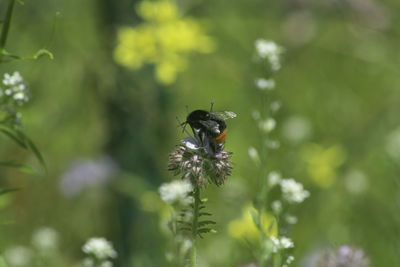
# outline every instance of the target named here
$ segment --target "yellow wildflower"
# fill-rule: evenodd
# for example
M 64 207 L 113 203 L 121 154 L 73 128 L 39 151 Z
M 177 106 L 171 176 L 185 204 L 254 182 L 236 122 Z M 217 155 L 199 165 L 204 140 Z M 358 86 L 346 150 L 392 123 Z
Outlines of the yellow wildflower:
M 336 172 L 337 168 L 343 164 L 346 158 L 346 154 L 344 150 L 340 145 L 336 145 L 326 148 L 322 147 L 321 145 L 315 144 L 309 144 L 304 148 L 302 152 L 302 156 L 303 160 L 307 163 L 307 169 L 311 177 L 317 185 L 326 188 L 331 186 L 335 183 L 336 179 Z
M 155 1 L 145 1 L 139 4 L 137 11 L 139 15 L 146 21 L 137 27 L 121 27 L 117 34 L 118 44 L 114 52 L 114 59 L 120 64 L 126 67 L 134 69 L 140 68 L 145 64 L 154 64 L 156 77 L 158 81 L 164 84 L 170 84 L 175 81 L 178 73 L 186 69 L 189 54 L 194 52 L 205 53 L 209 53 L 213 51 L 215 47 L 211 38 L 205 35 L 204 31 L 199 22 L 190 18 L 183 18 L 179 13 L 178 8 L 174 1 L 163 0 Z
M 245 239 L 251 241 L 259 240 L 260 234 L 259 230 L 254 222 L 251 213 L 258 215 L 258 211 L 250 204 L 244 206 L 242 213 L 242 217 L 238 219 L 231 221 L 228 225 L 228 233 L 233 237 L 239 239 Z M 270 214 L 266 212 L 262 212 L 260 220 L 260 225 L 262 230 L 266 235 L 276 237 L 278 232 L 277 223 L 274 217 Z

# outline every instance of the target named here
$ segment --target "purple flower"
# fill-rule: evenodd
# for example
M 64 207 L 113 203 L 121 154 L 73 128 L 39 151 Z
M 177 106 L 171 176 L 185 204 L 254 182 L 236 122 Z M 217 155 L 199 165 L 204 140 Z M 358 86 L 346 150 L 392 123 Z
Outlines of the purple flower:
M 84 158 L 74 160 L 61 176 L 59 186 L 62 194 L 67 197 L 72 197 L 78 195 L 83 190 L 88 187 L 90 187 L 105 184 L 108 180 L 112 179 L 117 171 L 117 167 L 114 161 L 110 157 L 106 156 L 103 156 L 98 159 Z

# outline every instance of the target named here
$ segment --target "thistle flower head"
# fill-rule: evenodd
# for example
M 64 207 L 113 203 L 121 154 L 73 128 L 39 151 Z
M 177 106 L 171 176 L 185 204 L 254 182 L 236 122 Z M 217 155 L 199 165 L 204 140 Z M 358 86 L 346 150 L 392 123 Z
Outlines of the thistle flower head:
M 217 151 L 214 155 L 210 154 L 207 150 L 201 148 L 199 144 L 195 138 L 189 137 L 182 140 L 183 145 L 178 145 L 175 150 L 170 155 L 169 170 L 174 172 L 174 175 L 181 175 L 183 179 L 192 182 L 193 185 L 204 187 L 210 182 L 215 184 L 218 186 L 223 184 L 225 180 L 231 173 L 232 168 L 230 158 L 232 153 L 223 150 L 223 147 Z

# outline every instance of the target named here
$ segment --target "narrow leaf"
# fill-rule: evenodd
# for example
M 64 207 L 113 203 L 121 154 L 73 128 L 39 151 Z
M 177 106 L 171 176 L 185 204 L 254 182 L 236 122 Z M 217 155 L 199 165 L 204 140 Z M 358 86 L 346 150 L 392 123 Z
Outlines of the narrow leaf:
M 28 148 L 24 141 L 21 138 L 18 133 L 13 129 L 3 124 L 0 124 L 0 132 L 4 134 L 16 142 L 17 144 L 26 149 Z
M 0 189 L 0 195 L 2 195 L 13 192 L 20 190 L 22 188 L 2 188 L 4 189 Z
M 36 157 L 39 161 L 43 168 L 44 168 L 45 172 L 47 172 L 47 167 L 43 157 L 39 151 L 34 143 L 32 142 L 30 138 L 20 131 L 17 132 L 24 138 L 25 142 L 25 143 L 28 147 L 35 155 Z
M 206 216 L 210 216 L 213 214 L 205 212 L 201 212 L 200 211 L 199 216 L 204 216 L 202 215 Z
M 0 166 L 15 168 L 22 172 L 26 173 L 31 174 L 37 173 L 34 169 L 26 165 L 18 163 L 12 162 L 0 162 Z
M 202 229 L 198 229 L 197 232 L 197 233 L 201 233 L 199 234 L 204 233 L 208 233 L 212 231 L 212 229 L 210 228 L 200 228 Z
M 216 222 L 209 220 L 205 220 L 207 221 L 202 221 L 198 222 L 198 226 L 200 227 L 211 224 L 216 224 Z

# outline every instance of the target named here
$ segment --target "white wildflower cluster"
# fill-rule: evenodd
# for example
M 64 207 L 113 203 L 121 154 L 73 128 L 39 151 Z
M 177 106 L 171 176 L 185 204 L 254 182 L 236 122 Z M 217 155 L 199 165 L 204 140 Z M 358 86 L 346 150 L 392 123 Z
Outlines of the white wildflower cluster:
M 19 72 L 15 72 L 11 75 L 5 72 L 0 89 L 0 99 L 4 99 L 0 102 L 7 103 L 12 102 L 17 104 L 20 106 L 29 101 L 30 96 L 29 90 Z
M 33 232 L 31 242 L 32 246 L 17 245 L 7 248 L 3 253 L 5 261 L 10 267 L 30 267 L 35 265 L 35 262 L 45 261 L 51 258 L 57 257 L 59 245 L 59 235 L 57 231 L 52 228 L 48 227 L 42 227 Z
M 193 191 L 193 187 L 190 181 L 186 180 L 174 180 L 173 182 L 167 183 L 162 184 L 160 188 L 159 189 L 160 196 L 163 201 L 171 205 L 188 205 L 192 203 L 193 199 L 189 194 Z
M 276 125 L 276 123 L 275 119 L 271 118 L 267 118 L 267 119 L 259 121 L 259 127 L 263 132 L 268 133 L 275 129 Z
M 34 255 L 33 251 L 29 248 L 24 246 L 15 246 L 7 249 L 4 253 L 4 257 L 8 265 L 15 267 L 25 267 L 32 266 L 33 258 L 34 260 Z
M 304 188 L 302 184 L 297 182 L 292 178 L 288 179 L 282 179 L 280 182 L 283 198 L 289 202 L 290 203 L 300 203 L 310 196 L 310 193 L 306 190 Z
M 282 210 L 282 202 L 278 200 L 276 200 L 272 202 L 271 205 L 272 210 L 276 213 L 280 213 Z
M 286 267 L 291 264 L 294 260 L 295 259 L 294 256 L 290 255 L 289 255 L 286 260 L 283 266 L 284 267 Z
M 279 70 L 281 68 L 280 59 L 280 55 L 283 51 L 283 48 L 277 45 L 275 42 L 267 40 L 261 39 L 259 39 L 255 41 L 255 45 L 257 54 L 258 57 L 262 59 L 267 59 L 271 65 L 271 70 L 275 71 Z
M 255 81 L 255 85 L 261 90 L 273 90 L 275 87 L 275 80 L 271 78 L 272 79 L 258 78 Z
M 282 178 L 281 179 L 281 174 L 279 172 L 273 171 L 268 174 L 268 184 L 271 188 L 272 187 L 278 184 L 279 184 Z
M 292 178 L 282 179 L 280 174 L 275 171 L 273 171 L 268 174 L 268 178 L 267 178 L 269 187 L 272 187 L 279 184 L 281 188 L 283 199 L 290 203 L 300 203 L 310 196 L 310 195 L 309 191 L 305 190 L 302 184 L 298 182 L 297 182 Z
M 278 238 L 272 237 L 270 238 L 272 242 L 273 248 L 272 246 L 272 251 L 275 253 L 279 251 L 280 250 L 292 248 L 294 247 L 294 243 L 293 242 L 290 238 L 283 236 Z
M 106 267 L 110 267 L 114 265 L 109 260 L 117 257 L 117 253 L 114 249 L 111 243 L 104 238 L 100 237 L 93 237 L 86 242 L 82 248 L 83 252 L 92 257 L 90 258 L 86 258 L 83 263 L 84 266 L 87 267 L 95 266 L 95 263 L 100 261 L 102 263 L 98 266 Z
M 32 245 L 41 253 L 45 254 L 49 254 L 53 253 L 58 250 L 59 242 L 59 235 L 57 231 L 52 228 L 48 227 L 41 227 L 34 232 L 32 236 Z

